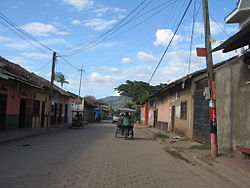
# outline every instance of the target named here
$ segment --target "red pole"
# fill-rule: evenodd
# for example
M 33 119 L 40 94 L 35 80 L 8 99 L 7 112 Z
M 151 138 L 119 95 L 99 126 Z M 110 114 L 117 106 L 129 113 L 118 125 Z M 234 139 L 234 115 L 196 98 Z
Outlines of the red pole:
M 217 133 L 217 125 L 216 108 L 216 98 L 215 81 L 211 81 L 210 84 L 210 88 L 211 98 L 209 102 L 210 121 L 210 126 L 211 132 L 210 137 L 211 135 L 211 154 L 212 158 L 213 158 L 217 157 L 218 153 Z
M 145 113 L 144 111 L 145 115 L 144 125 L 148 125 L 148 102 L 146 102 L 145 105 Z
M 204 20 L 205 40 L 205 44 L 207 52 L 206 59 L 209 85 L 211 98 L 210 99 L 209 103 L 210 123 L 211 133 L 210 131 L 211 143 L 211 156 L 212 158 L 216 158 L 218 155 L 217 133 L 216 113 L 216 94 L 215 81 L 213 69 L 213 63 L 211 49 L 210 35 L 211 37 L 210 29 L 210 25 L 208 8 L 208 4 L 207 0 L 203 0 L 203 12 Z

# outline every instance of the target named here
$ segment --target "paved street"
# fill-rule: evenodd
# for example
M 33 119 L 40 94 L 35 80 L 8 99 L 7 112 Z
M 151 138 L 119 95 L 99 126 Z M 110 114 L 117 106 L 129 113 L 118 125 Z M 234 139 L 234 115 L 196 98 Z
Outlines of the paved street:
M 115 125 L 107 122 L 103 123 L 90 124 L 86 129 L 68 129 L 39 136 L 6 143 L 0 145 L 0 187 L 3 188 L 24 187 L 22 188 L 49 187 L 53 188 L 62 187 L 82 187 L 90 188 L 95 187 L 99 188 L 122 187 L 133 187 L 137 188 L 141 187 L 145 188 L 150 187 L 154 188 L 161 187 L 235 187 L 230 181 L 224 180 L 210 173 L 198 166 L 173 157 L 165 151 L 164 147 L 153 139 L 149 133 L 140 127 L 135 129 L 135 136 L 134 140 L 124 140 L 124 138 L 114 138 Z

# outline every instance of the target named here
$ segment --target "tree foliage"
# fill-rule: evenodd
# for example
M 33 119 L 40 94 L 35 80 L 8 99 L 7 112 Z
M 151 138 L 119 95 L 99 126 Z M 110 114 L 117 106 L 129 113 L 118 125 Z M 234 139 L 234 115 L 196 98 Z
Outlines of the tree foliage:
M 61 87 L 63 87 L 63 84 L 67 83 L 67 84 L 70 82 L 66 81 L 65 75 L 64 77 L 64 74 L 60 73 L 62 72 L 57 72 L 55 75 L 55 81 L 59 82 L 60 84 L 61 82 Z
M 158 86 L 153 86 L 148 83 L 141 81 L 133 81 L 127 80 L 125 83 L 120 85 L 116 88 L 114 89 L 122 96 L 126 96 L 131 98 L 132 100 L 132 102 L 136 102 L 137 103 L 144 100 L 155 92 L 162 88 L 164 85 L 165 84 L 156 85 Z

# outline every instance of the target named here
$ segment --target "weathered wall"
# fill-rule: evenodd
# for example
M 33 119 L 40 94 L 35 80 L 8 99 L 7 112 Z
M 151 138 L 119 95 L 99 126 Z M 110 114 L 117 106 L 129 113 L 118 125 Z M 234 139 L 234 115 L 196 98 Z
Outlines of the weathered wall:
M 32 88 L 32 87 L 26 85 L 10 80 L 0 79 L 1 88 L 2 87 L 7 89 L 5 90 L 1 90 L 0 93 L 8 95 L 7 96 L 7 103 L 6 114 L 5 129 L 17 129 L 19 124 L 19 119 L 20 103 L 20 99 L 25 99 L 29 100 L 32 99 L 32 93 L 33 95 Z M 26 112 L 27 116 L 29 116 L 32 114 L 31 113 L 28 109 Z M 30 126 L 27 124 L 29 124 L 27 120 L 26 126 Z M 28 103 L 27 106 L 26 108 L 28 108 Z
M 181 135 L 185 136 L 191 139 L 192 137 L 192 132 L 193 106 L 193 102 L 191 92 L 191 87 L 190 85 L 186 85 L 184 89 L 180 89 L 179 92 L 180 92 L 180 96 L 176 99 L 174 99 L 175 97 L 174 93 L 171 94 L 170 99 L 170 108 L 174 105 L 176 110 L 175 115 L 174 132 Z M 187 117 L 186 119 L 182 119 L 178 117 L 178 109 L 180 109 L 181 103 L 183 101 L 187 101 Z M 171 124 L 169 127 L 172 127 L 172 121 Z M 171 115 L 169 119 L 171 122 Z
M 146 106 L 147 102 L 145 102 L 141 107 L 141 122 L 143 125 L 147 125 L 145 118 L 145 113 L 149 113 L 146 111 Z
M 157 123 L 156 127 L 161 130 L 164 131 L 168 131 L 169 115 L 169 97 L 167 93 L 160 95 L 157 98 L 156 107 L 158 111 L 157 112 Z
M 217 100 L 217 113 L 218 135 L 218 142 L 220 151 L 227 151 L 235 148 L 236 145 L 241 145 L 250 147 L 250 85 L 245 83 L 250 80 L 250 71 L 247 66 L 243 61 L 244 55 L 216 69 L 216 78 Z
M 169 120 L 169 97 L 166 95 L 161 95 L 163 96 L 159 96 L 159 97 L 156 104 L 157 104 L 156 108 L 158 109 L 158 121 L 164 122 L 168 122 Z

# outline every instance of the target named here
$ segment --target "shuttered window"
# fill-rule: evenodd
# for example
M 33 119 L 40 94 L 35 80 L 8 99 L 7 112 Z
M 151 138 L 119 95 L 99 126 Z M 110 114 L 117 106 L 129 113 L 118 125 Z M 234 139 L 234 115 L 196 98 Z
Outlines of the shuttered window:
M 181 111 L 180 118 L 184 120 L 188 119 L 187 118 L 187 101 L 182 101 L 181 104 Z

